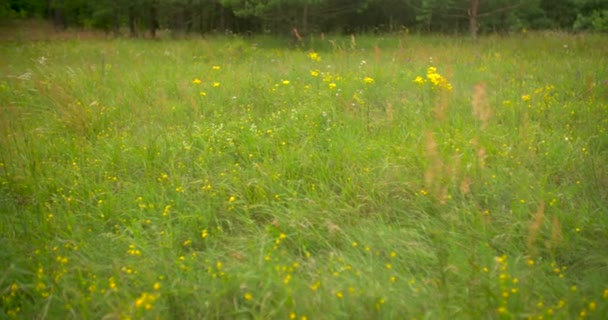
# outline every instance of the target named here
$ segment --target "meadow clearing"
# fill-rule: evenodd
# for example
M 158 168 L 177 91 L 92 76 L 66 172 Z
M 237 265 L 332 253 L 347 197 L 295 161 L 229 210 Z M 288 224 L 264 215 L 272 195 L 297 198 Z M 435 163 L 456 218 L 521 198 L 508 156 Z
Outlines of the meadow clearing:
M 126 39 L 2 40 L 0 48 L 0 289 L 2 318 L 43 319 L 603 319 L 608 311 L 608 40 L 605 35 L 529 33 L 482 37 L 476 43 L 461 37 L 402 35 L 312 38 L 301 48 L 270 37 L 214 37 L 159 41 Z

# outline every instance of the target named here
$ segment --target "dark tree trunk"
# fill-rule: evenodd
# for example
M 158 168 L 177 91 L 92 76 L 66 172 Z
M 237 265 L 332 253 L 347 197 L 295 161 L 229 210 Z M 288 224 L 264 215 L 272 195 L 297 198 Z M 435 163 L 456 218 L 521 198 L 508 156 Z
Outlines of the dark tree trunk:
M 171 23 L 170 28 L 174 31 L 179 32 L 183 32 L 185 28 L 185 24 L 184 24 L 186 13 L 187 12 L 185 7 L 180 10 L 177 9 L 173 10 L 172 20 Z
M 63 10 L 63 6 L 60 0 L 47 0 L 47 11 L 48 17 L 53 23 L 55 29 L 64 29 L 66 26 L 66 22 L 64 18 Z
M 225 11 L 223 6 L 220 6 L 219 10 L 220 10 L 219 16 L 220 15 L 219 27 L 221 32 L 225 32 L 226 30 L 226 22 Z
M 54 8 L 53 9 L 53 19 L 55 28 L 60 29 L 65 29 L 66 27 L 66 25 L 64 17 L 62 8 L 58 8 L 56 7 Z
M 137 36 L 136 23 L 136 9 L 134 4 L 130 4 L 128 10 L 128 16 L 129 32 L 131 37 L 135 37 Z
M 477 39 L 478 27 L 478 13 L 480 0 L 471 0 L 470 3 L 470 8 L 468 13 L 469 15 L 469 30 L 471 35 L 473 39 Z
M 118 36 L 120 32 L 120 28 L 119 13 L 119 5 L 115 0 L 113 3 L 112 19 L 113 27 L 113 32 L 115 36 Z
M 305 34 L 307 33 L 308 29 L 308 3 L 305 3 L 303 9 L 302 18 L 302 22 L 301 31 Z
M 156 37 L 156 33 L 159 27 L 158 16 L 158 12 L 157 3 L 156 1 L 152 1 L 150 5 L 150 12 L 149 10 L 150 17 L 149 15 L 150 23 L 149 28 L 151 37 L 154 38 Z
M 182 16 L 184 20 L 183 22 L 185 29 L 185 31 L 187 34 L 191 32 L 192 26 L 192 17 L 193 5 L 191 0 L 189 0 L 186 5 L 182 10 Z
M 46 18 L 50 21 L 54 18 L 53 15 L 53 0 L 47 0 L 46 3 L 45 14 Z
M 206 11 L 204 10 L 205 6 L 203 2 L 205 1 L 203 0 L 199 0 L 198 11 L 198 24 L 199 32 L 201 35 L 205 33 L 206 30 L 204 25 L 205 21 L 204 17 Z

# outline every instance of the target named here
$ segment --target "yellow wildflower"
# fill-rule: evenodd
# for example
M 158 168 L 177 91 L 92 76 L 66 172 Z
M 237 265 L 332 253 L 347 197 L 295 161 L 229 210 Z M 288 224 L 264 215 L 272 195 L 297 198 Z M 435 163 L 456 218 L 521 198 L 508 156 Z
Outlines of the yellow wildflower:
M 148 292 L 143 292 L 137 300 L 136 299 L 135 306 L 138 308 L 145 308 L 143 309 L 149 310 L 153 309 L 153 304 L 157 297 L 155 295 L 147 293 Z
M 428 75 L 427 73 L 427 78 L 433 85 L 438 86 L 442 83 L 441 82 L 442 79 L 440 75 L 435 73 L 429 73 Z
M 415 83 L 419 85 L 423 85 L 425 82 L 425 81 L 421 76 L 417 76 L 414 80 L 414 84 Z
M 314 61 L 319 62 L 321 61 L 321 58 L 318 53 L 314 52 L 309 52 L 308 55 L 309 58 Z

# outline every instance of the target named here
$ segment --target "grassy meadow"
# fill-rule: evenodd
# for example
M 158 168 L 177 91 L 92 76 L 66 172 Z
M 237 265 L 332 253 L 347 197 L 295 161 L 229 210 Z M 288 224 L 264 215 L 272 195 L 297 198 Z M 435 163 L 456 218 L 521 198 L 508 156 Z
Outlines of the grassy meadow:
M 0 40 L 0 318 L 36 319 L 600 319 L 608 313 L 608 40 L 605 35 L 570 35 L 558 33 L 526 34 L 472 40 L 456 37 L 404 35 L 311 38 L 303 47 L 270 37 L 214 37 L 159 41 L 99 38 L 47 40 Z

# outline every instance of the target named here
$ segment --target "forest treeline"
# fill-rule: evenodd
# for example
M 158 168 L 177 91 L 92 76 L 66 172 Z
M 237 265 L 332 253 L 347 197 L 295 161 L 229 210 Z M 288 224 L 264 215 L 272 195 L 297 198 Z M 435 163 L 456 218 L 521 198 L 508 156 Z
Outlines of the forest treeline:
M 479 33 L 508 32 L 526 29 L 556 29 L 570 31 L 585 31 L 608 32 L 608 1 L 604 0 L 0 0 L 0 20 L 37 18 L 48 19 L 58 28 L 78 27 L 93 28 L 124 35 L 137 36 L 155 36 L 159 30 L 167 30 L 172 33 L 238 33 L 255 34 L 259 33 L 294 34 L 294 28 L 303 36 L 311 32 L 337 32 L 348 33 L 371 32 L 390 32 L 406 30 L 425 32 L 458 33 L 470 32 L 474 37 Z

